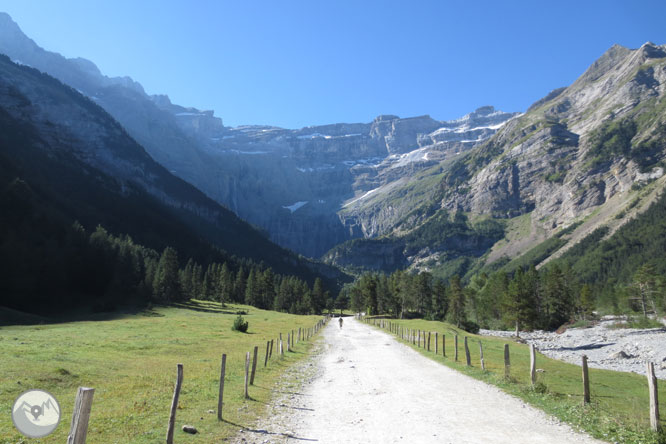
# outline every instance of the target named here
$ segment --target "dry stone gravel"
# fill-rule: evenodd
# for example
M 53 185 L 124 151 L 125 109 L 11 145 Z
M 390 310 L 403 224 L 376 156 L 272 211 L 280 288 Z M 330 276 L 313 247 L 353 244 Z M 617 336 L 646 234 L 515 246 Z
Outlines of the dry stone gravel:
M 534 345 L 541 353 L 552 358 L 580 365 L 582 355 L 588 355 L 588 363 L 590 367 L 626 372 L 632 372 L 644 375 L 646 370 L 645 362 L 649 361 L 655 363 L 655 373 L 658 378 L 666 379 L 666 327 L 662 328 L 643 329 L 613 328 L 614 324 L 625 322 L 624 318 L 620 317 L 606 316 L 591 328 L 571 328 L 561 333 L 541 331 L 527 332 L 521 332 L 520 337 L 526 342 Z M 489 336 L 512 337 L 515 333 L 503 331 L 481 330 L 480 334 Z

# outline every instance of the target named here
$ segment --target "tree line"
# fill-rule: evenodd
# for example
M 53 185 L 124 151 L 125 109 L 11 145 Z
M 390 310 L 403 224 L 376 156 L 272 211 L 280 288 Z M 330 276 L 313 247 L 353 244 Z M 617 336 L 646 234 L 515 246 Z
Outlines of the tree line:
M 347 301 L 353 311 L 371 314 L 386 314 L 399 318 L 421 317 L 433 320 L 446 320 L 459 327 L 472 331 L 482 328 L 527 330 L 538 329 L 556 329 L 567 322 L 589 319 L 597 307 L 597 301 L 589 284 L 579 282 L 569 267 L 554 264 L 538 271 L 534 266 L 527 268 L 520 267 L 512 273 L 502 272 L 475 275 L 465 286 L 457 275 L 445 281 L 437 278 L 427 272 L 411 274 L 401 270 L 388 275 L 380 273 L 364 273 L 353 284 L 343 287 L 339 297 L 340 301 Z M 658 312 L 666 307 L 663 288 L 654 272 L 654 267 L 646 265 L 635 274 L 632 284 L 627 287 L 627 307 L 633 308 L 646 315 L 650 311 Z
M 200 264 L 189 258 L 182 267 L 176 249 L 167 246 L 161 253 L 136 243 L 129 235 L 113 235 L 101 226 L 88 233 L 78 221 L 66 228 L 47 219 L 39 219 L 40 231 L 31 231 L 35 236 L 28 236 L 13 229 L 8 230 L 0 243 L 0 292 L 4 295 L 2 304 L 17 309 L 32 312 L 50 313 L 77 307 L 90 306 L 96 311 L 112 311 L 122 304 L 170 303 L 187 301 L 192 298 L 214 300 L 223 303 L 243 303 L 266 309 L 302 314 L 321 313 L 326 306 L 329 293 L 324 290 L 321 279 L 317 278 L 311 287 L 306 281 L 294 276 L 276 274 L 269 268 L 248 260 L 238 260 L 231 262 Z

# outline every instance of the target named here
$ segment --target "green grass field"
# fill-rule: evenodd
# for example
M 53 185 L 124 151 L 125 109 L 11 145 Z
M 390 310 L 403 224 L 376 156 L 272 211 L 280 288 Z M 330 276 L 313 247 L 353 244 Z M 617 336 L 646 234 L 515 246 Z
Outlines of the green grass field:
M 666 443 L 666 435 L 659 436 L 649 430 L 649 407 L 647 378 L 641 375 L 589 368 L 592 403 L 584 407 L 582 403 L 582 384 L 581 367 L 552 359 L 537 353 L 536 367 L 544 372 L 537 372 L 537 384 L 532 388 L 529 378 L 529 346 L 505 339 L 477 336 L 457 329 L 448 323 L 420 320 L 388 320 L 407 328 L 431 332 L 431 351 L 409 344 L 415 349 L 426 356 L 473 377 L 495 385 L 510 393 L 579 428 L 604 441 L 624 443 Z M 504 343 L 510 343 L 511 381 L 504 379 Z M 663 417 L 666 412 L 666 381 L 659 380 L 659 401 L 663 427 Z M 468 338 L 472 367 L 465 367 L 464 336 Z M 480 369 L 479 339 L 482 340 L 486 372 Z M 454 362 L 454 336 L 458 333 L 458 361 Z M 439 332 L 439 354 L 435 357 L 434 332 Z M 442 333 L 446 339 L 446 357 L 442 356 Z
M 60 425 L 52 435 L 34 442 L 47 443 L 66 442 L 78 386 L 94 387 L 95 391 L 87 442 L 92 443 L 149 443 L 164 442 L 176 375 L 176 363 L 184 364 L 184 377 L 176 423 L 175 442 L 211 443 L 233 435 L 242 427 L 250 426 L 263 412 L 273 393 L 273 386 L 284 369 L 306 355 L 310 342 L 300 342 L 291 353 L 286 353 L 286 334 L 293 329 L 312 327 L 321 318 L 317 316 L 299 316 L 260 310 L 253 307 L 221 304 L 204 301 L 193 301 L 180 307 L 159 307 L 134 314 L 118 315 L 112 319 L 23 326 L 0 326 L 0 412 L 0 442 L 14 444 L 26 439 L 16 431 L 11 420 L 11 406 L 18 395 L 28 389 L 37 388 L 49 391 L 58 399 L 62 412 Z M 250 387 L 251 400 L 245 400 L 243 394 L 245 353 L 255 346 L 259 346 L 259 362 L 254 386 Z M 221 356 L 227 353 L 227 365 L 223 414 L 226 421 L 218 422 L 216 413 Z M 267 339 L 277 339 L 279 333 L 283 334 L 285 357 L 280 360 L 276 343 L 267 368 L 263 366 Z M 233 332 L 231 326 L 238 310 L 248 311 L 249 333 Z M 184 424 L 194 425 L 200 432 L 196 435 L 187 435 L 179 429 Z

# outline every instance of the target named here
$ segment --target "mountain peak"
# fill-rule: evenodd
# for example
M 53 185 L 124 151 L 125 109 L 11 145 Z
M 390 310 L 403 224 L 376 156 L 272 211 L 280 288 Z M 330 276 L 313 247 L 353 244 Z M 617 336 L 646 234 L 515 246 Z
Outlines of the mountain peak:
M 644 44 L 638 50 L 645 59 L 658 58 L 662 58 L 666 57 L 666 50 L 661 46 L 656 45 L 649 41 Z

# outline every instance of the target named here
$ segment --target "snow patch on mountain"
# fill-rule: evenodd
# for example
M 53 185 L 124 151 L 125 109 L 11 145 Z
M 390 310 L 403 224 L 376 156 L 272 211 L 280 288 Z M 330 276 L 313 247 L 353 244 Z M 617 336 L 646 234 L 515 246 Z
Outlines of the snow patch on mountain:
M 288 206 L 283 206 L 283 208 L 290 210 L 291 213 L 293 213 L 308 203 L 308 201 L 300 201 Z

